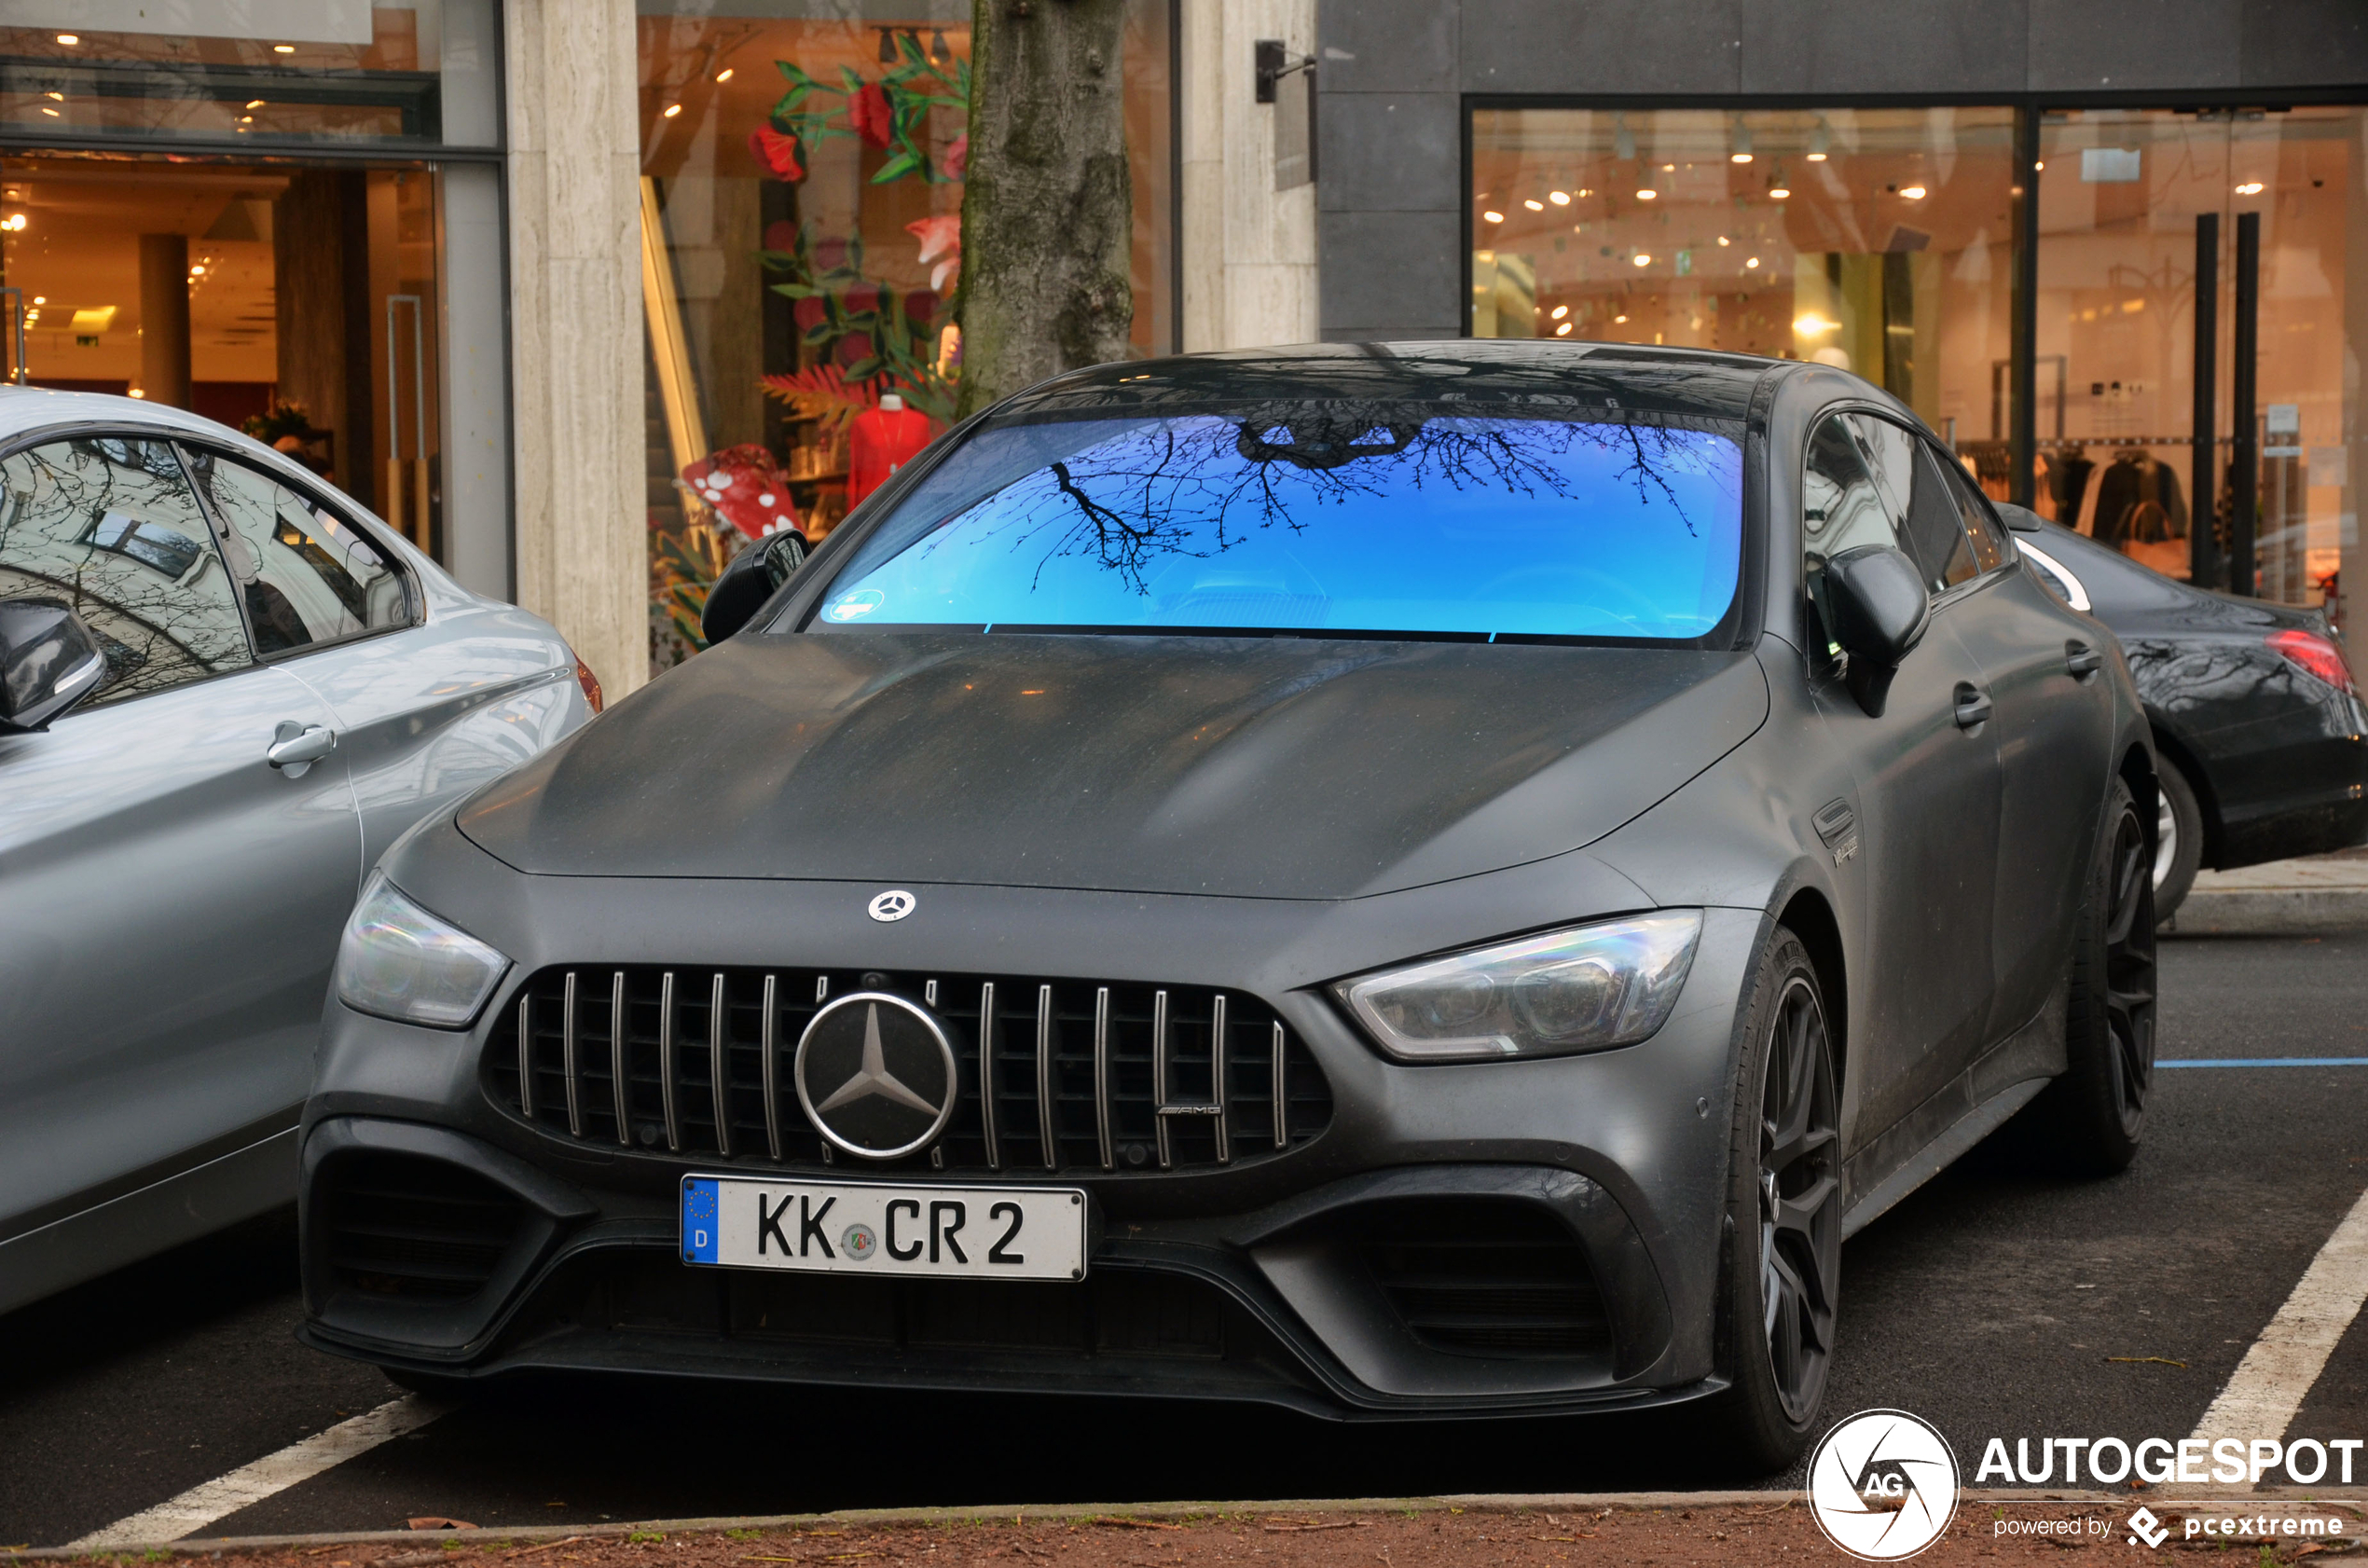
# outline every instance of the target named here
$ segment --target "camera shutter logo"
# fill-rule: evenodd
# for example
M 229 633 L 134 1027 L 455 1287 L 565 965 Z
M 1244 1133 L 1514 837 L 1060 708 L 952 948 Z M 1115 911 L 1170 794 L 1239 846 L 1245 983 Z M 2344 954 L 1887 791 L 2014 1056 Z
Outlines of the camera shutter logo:
M 1900 1410 L 1876 1410 L 1859 1412 L 1838 1424 L 1822 1439 L 1810 1463 L 1808 1492 L 1812 1515 L 1830 1541 L 1849 1554 L 1868 1561 L 1895 1561 L 1916 1555 L 1940 1537 L 1952 1518 L 1959 1499 L 1960 1473 L 1953 1453 L 1938 1431 L 1919 1418 Z
M 892 922 L 901 920 L 914 912 L 917 901 L 914 894 L 904 889 L 890 889 L 877 894 L 868 903 L 867 912 L 874 921 Z

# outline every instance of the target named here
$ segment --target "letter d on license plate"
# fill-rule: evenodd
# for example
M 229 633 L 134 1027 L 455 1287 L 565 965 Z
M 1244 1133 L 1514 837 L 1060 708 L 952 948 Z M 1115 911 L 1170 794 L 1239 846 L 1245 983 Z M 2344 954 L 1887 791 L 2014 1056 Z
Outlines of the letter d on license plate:
M 1081 1278 L 1085 1269 L 1087 1225 L 1084 1193 L 1068 1189 L 827 1183 L 695 1176 L 681 1180 L 681 1254 L 685 1264 L 807 1272 L 1031 1280 Z

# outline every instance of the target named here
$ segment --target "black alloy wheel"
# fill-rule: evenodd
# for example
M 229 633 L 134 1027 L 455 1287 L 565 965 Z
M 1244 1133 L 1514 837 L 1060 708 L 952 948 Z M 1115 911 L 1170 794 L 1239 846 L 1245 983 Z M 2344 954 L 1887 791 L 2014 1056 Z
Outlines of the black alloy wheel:
M 2155 1056 L 2156 940 L 2152 853 L 2133 803 L 2119 813 L 2114 824 L 2108 871 L 2108 915 L 2104 934 L 2103 1025 L 2109 1036 L 2113 1103 L 2123 1136 L 2134 1147 L 2141 1134 Z
M 1756 1476 L 1782 1470 L 1797 1459 L 1813 1435 L 1836 1343 L 1842 1211 L 1836 1065 L 1819 975 L 1801 942 L 1789 930 L 1779 927 L 1760 960 L 1750 989 L 1730 1135 L 1728 1243 L 1721 1287 L 1720 1357 L 1731 1386 L 1700 1411 L 1708 1437 L 1740 1467 Z
M 2155 848 L 2128 784 L 2116 778 L 2108 796 L 2100 837 L 2074 935 L 2067 1007 L 2065 1070 L 2031 1107 L 2026 1120 L 2037 1135 L 2030 1145 L 2039 1158 L 2092 1176 L 2113 1176 L 2131 1163 L 2142 1136 L 2156 1050 L 2156 920 L 2155 900 Z
M 1840 1211 L 1836 1107 L 1827 1027 L 1811 978 L 1791 975 L 1780 997 L 1767 1050 L 1760 1124 L 1758 1256 L 1762 1323 L 1777 1397 L 1790 1422 L 1805 1424 L 1820 1404 L 1833 1349 L 1839 1254 Z

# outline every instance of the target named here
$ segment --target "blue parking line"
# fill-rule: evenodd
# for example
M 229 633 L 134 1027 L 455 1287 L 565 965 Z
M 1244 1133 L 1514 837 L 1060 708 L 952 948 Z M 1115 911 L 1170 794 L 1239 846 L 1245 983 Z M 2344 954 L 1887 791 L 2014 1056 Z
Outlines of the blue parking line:
M 2368 1066 L 2368 1057 L 2279 1057 L 2276 1058 L 2190 1058 L 2157 1059 L 2154 1066 L 2157 1068 L 2286 1067 L 2345 1066 Z

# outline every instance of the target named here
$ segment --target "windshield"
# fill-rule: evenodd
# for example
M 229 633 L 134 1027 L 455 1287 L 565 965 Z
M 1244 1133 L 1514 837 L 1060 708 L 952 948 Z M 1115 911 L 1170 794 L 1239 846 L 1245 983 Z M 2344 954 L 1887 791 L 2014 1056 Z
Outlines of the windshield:
M 1741 451 L 1730 420 L 1634 415 L 1631 422 L 1480 416 L 1392 404 L 1346 406 L 1296 402 L 1284 409 L 1023 423 L 981 431 L 929 475 L 858 548 L 823 597 L 813 630 L 927 626 L 986 630 L 1338 634 L 1674 640 L 1700 639 L 1719 626 L 1736 597 L 1741 540 Z

